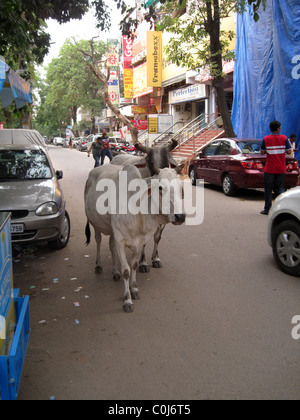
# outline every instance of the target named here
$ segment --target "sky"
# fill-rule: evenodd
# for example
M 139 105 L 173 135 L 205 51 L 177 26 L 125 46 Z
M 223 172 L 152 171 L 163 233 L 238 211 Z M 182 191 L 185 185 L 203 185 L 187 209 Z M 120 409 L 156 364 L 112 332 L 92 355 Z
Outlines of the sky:
M 83 18 L 82 20 L 72 20 L 71 22 L 61 25 L 56 21 L 51 19 L 47 21 L 48 28 L 48 32 L 51 36 L 51 48 L 49 53 L 44 60 L 43 67 L 47 66 L 51 61 L 54 58 L 58 57 L 60 50 L 67 38 L 76 37 L 77 40 L 88 40 L 95 36 L 99 36 L 99 40 L 105 40 L 109 38 L 115 38 L 120 36 L 119 23 L 121 19 L 121 14 L 114 2 L 109 1 L 112 11 L 111 15 L 112 19 L 112 24 L 110 32 L 100 32 L 96 27 L 96 21 L 92 11 L 88 12 Z M 135 4 L 134 0 L 129 0 L 126 2 L 130 5 Z

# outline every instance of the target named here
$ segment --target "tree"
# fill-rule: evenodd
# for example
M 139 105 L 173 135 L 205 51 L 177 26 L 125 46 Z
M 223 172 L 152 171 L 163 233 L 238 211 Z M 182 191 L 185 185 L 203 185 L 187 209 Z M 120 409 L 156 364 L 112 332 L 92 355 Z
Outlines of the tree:
M 106 71 L 106 60 L 102 57 L 97 57 L 97 54 L 95 48 L 94 40 L 89 40 L 89 49 L 83 49 L 77 44 L 78 52 L 79 50 L 84 58 L 84 61 L 87 69 L 93 72 L 93 74 L 104 84 L 104 89 L 102 94 L 106 104 L 117 117 L 129 128 L 132 138 L 133 145 L 138 141 L 138 131 L 133 124 L 128 118 L 123 115 L 119 109 L 115 107 L 110 99 L 108 89 L 108 82 L 110 78 L 110 70 L 109 66 Z
M 101 113 L 103 108 L 104 102 L 98 92 L 103 90 L 103 86 L 90 70 L 86 68 L 85 62 L 82 59 L 82 55 L 69 39 L 67 40 L 60 51 L 59 57 L 52 60 L 48 67 L 45 84 L 41 85 L 42 89 L 40 94 L 41 100 L 41 104 L 35 122 L 42 122 L 42 117 L 47 121 L 55 115 L 63 122 L 65 127 L 70 124 L 70 115 L 74 124 L 77 128 L 77 111 L 80 106 L 89 111 L 91 118 L 95 123 L 95 117 Z M 96 42 L 95 47 L 98 57 L 102 57 L 106 53 L 106 48 L 104 42 Z M 88 47 L 88 41 L 79 41 L 78 44 L 83 49 Z M 45 112 L 48 114 L 48 118 L 46 118 Z

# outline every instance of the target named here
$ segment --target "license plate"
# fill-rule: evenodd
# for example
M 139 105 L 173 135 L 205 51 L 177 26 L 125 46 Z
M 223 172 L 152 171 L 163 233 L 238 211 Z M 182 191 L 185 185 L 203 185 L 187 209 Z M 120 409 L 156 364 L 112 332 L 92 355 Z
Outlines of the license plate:
M 24 225 L 22 224 L 12 224 L 11 227 L 11 233 L 14 234 L 19 234 L 24 232 Z

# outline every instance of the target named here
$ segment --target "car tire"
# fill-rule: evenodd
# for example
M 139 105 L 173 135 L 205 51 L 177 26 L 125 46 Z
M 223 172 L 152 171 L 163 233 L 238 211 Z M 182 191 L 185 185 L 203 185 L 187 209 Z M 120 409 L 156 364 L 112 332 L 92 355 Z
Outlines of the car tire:
M 300 277 L 300 223 L 294 220 L 286 220 L 275 227 L 272 236 L 272 242 L 273 254 L 276 262 L 280 269 L 285 273 L 292 276 Z
M 197 176 L 195 168 L 192 167 L 190 170 L 189 175 L 191 182 L 192 185 L 195 186 L 196 186 Z
M 222 187 L 223 191 L 226 196 L 233 196 L 236 194 L 237 190 L 237 189 L 232 180 L 229 174 L 225 174 L 223 177 L 222 182 Z
M 68 212 L 66 210 L 63 223 L 62 230 L 58 239 L 57 240 L 48 242 L 49 247 L 55 250 L 59 250 L 63 249 L 67 246 L 69 241 L 71 228 L 70 219 Z

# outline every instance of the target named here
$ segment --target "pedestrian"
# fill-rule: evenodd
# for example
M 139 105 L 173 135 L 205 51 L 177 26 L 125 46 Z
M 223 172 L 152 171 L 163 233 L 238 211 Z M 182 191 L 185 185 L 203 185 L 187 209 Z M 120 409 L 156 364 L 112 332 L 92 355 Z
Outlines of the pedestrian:
M 296 138 L 297 138 L 296 134 L 291 134 L 289 138 L 289 140 L 292 146 L 292 156 L 295 157 L 295 152 L 299 151 L 298 150 L 298 148 L 296 146 Z
M 277 196 L 285 192 L 284 184 L 284 180 L 286 172 L 286 153 L 291 156 L 292 152 L 292 147 L 290 142 L 285 135 L 280 134 L 281 130 L 281 123 L 275 120 L 270 123 L 271 134 L 267 136 L 263 139 L 261 150 L 262 155 L 267 155 L 266 163 L 264 172 L 265 200 L 265 206 L 261 214 L 268 215 L 270 209 L 272 205 L 272 191 Z
M 107 155 L 110 160 L 110 161 L 113 159 L 112 154 L 110 148 L 109 142 L 109 138 L 105 129 L 103 129 L 103 131 L 101 139 L 102 150 L 101 155 L 101 167 L 104 163 L 105 158 Z
M 88 157 L 90 157 L 90 154 L 92 150 L 94 161 L 95 159 L 95 164 L 94 168 L 99 167 L 100 165 L 101 154 L 102 152 L 101 136 L 97 136 L 91 146 L 88 151 Z

